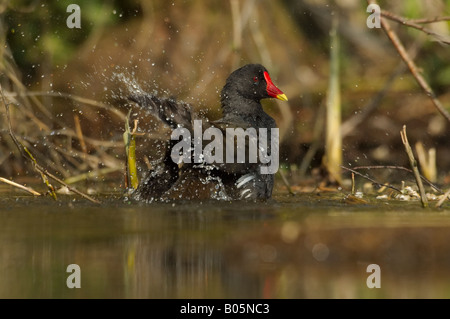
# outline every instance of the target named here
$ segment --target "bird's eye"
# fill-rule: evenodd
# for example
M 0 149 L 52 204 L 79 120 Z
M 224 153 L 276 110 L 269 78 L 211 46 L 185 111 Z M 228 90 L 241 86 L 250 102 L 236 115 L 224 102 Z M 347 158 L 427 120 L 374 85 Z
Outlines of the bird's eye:
M 253 79 L 254 83 L 258 83 L 258 79 L 259 80 L 257 76 L 253 77 Z

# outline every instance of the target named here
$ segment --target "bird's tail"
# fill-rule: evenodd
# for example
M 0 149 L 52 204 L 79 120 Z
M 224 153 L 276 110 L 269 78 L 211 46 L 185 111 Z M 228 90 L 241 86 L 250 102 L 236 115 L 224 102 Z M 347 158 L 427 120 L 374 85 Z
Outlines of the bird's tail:
M 180 127 L 184 127 L 191 130 L 192 126 L 193 114 L 191 105 L 183 102 L 178 102 L 172 98 L 162 99 L 150 94 L 145 93 L 143 94 L 133 94 L 128 97 L 130 100 L 136 103 L 144 109 L 149 111 L 154 116 L 158 118 L 173 129 Z

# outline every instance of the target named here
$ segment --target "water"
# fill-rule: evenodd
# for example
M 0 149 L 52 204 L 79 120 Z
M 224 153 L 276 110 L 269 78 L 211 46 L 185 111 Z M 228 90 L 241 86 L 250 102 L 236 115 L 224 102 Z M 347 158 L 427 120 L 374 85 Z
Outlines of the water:
M 14 194 L 0 197 L 0 298 L 450 298 L 450 212 L 449 208 L 423 210 L 418 202 L 379 201 L 368 204 L 350 204 L 344 201 L 342 194 L 305 194 L 294 196 L 277 194 L 270 203 L 201 203 L 153 204 L 145 205 L 125 203 L 115 196 L 104 196 L 102 205 L 92 204 L 84 200 L 61 196 L 58 203 L 49 198 L 36 198 Z M 79 264 L 81 288 L 68 288 L 65 281 L 72 274 L 66 271 L 70 264 Z M 379 264 L 381 288 L 368 288 L 366 282 L 371 273 L 366 270 L 370 264 Z

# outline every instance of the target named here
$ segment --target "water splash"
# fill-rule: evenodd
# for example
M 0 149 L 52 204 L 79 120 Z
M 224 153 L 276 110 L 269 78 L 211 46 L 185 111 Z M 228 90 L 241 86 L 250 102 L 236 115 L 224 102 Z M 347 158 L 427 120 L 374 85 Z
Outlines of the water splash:
M 123 72 L 114 72 L 111 79 L 113 81 L 117 81 L 125 86 L 125 88 L 119 87 L 118 91 L 117 92 L 113 91 L 111 93 L 112 97 L 122 99 L 127 97 L 131 94 L 144 94 L 145 92 L 142 88 L 140 84 L 134 77 L 134 76 L 127 75 Z
M 211 183 L 215 184 L 214 189 L 211 194 L 210 198 L 214 200 L 226 201 L 230 201 L 232 199 L 227 195 L 225 187 L 222 180 L 219 176 L 216 176 L 211 174 L 211 170 L 207 170 L 207 176 L 203 178 L 204 177 L 200 178 L 200 182 L 205 185 L 207 185 Z

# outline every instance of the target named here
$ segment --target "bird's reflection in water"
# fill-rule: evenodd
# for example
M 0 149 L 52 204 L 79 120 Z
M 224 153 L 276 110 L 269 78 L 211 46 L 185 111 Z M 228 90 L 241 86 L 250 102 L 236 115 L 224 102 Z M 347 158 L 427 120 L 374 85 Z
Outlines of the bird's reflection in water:
M 265 221 L 271 221 L 274 216 L 271 209 L 262 207 L 240 214 L 236 211 L 243 208 L 231 205 L 229 209 L 213 214 L 209 213 L 207 206 L 200 206 L 199 211 L 180 211 L 176 209 L 171 210 L 165 217 L 166 223 L 169 219 L 171 224 L 161 228 L 157 235 L 154 233 L 146 235 L 140 234 L 136 244 L 131 240 L 135 250 L 134 255 L 136 259 L 133 271 L 140 274 L 130 286 L 135 286 L 134 292 L 148 294 L 152 297 L 167 298 L 225 298 L 230 295 L 243 298 L 263 298 L 264 278 L 263 274 L 249 273 L 240 264 L 234 264 L 238 259 L 233 257 L 234 253 L 228 249 L 230 242 L 238 240 L 238 234 L 233 231 L 243 226 L 239 226 L 242 222 L 247 223 L 261 222 L 262 228 Z M 236 251 L 237 256 L 241 255 L 241 251 Z

